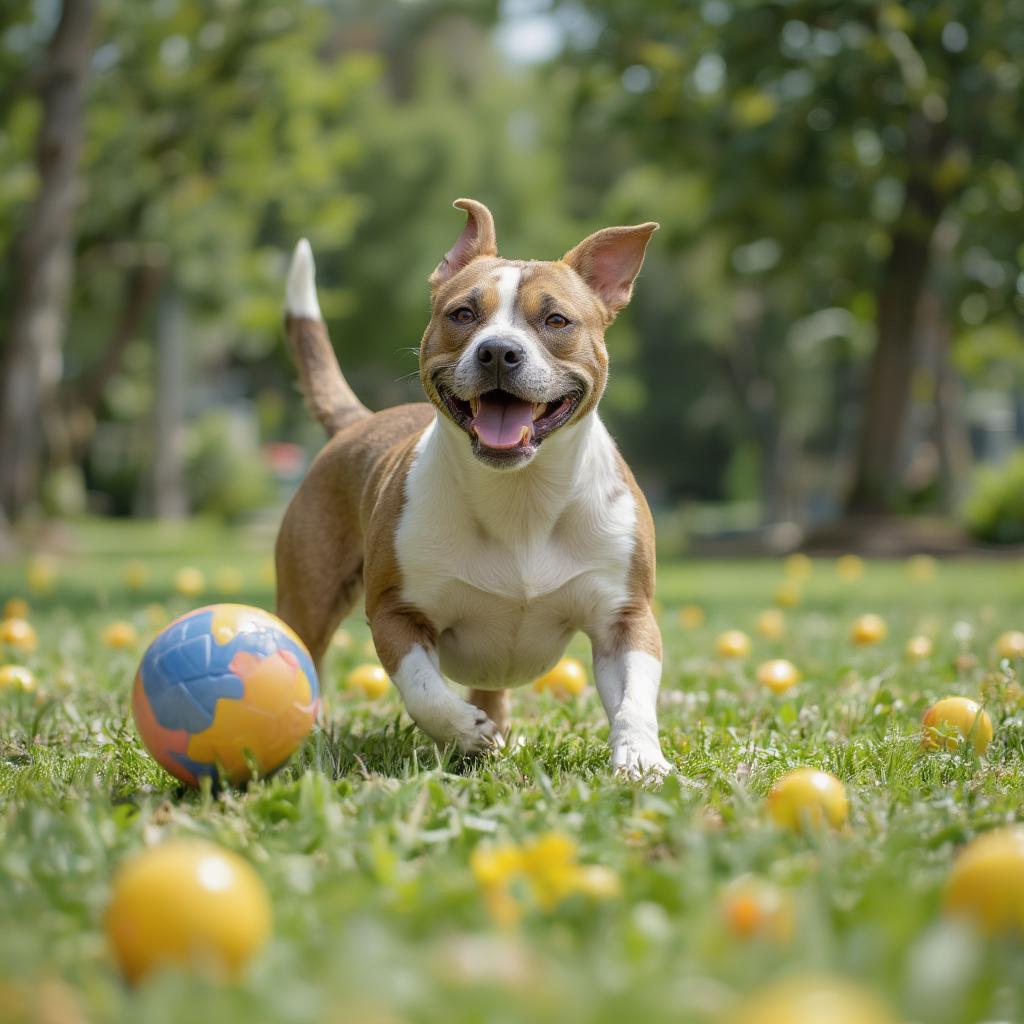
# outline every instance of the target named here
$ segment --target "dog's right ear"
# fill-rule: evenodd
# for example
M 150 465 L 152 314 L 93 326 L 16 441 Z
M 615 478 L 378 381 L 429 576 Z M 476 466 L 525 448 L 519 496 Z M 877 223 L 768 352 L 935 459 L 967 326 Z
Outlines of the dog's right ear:
M 435 269 L 430 278 L 430 285 L 435 289 L 460 271 L 473 260 L 482 256 L 497 256 L 496 234 L 492 215 L 488 208 L 480 202 L 466 198 L 460 198 L 453 203 L 453 207 L 467 211 L 467 222 L 461 234 L 455 243 Z

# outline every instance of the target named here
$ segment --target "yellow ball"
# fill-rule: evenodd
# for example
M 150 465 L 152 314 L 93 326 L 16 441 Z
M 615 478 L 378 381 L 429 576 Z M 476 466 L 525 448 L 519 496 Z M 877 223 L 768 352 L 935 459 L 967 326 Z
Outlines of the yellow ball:
M 913 581 L 921 583 L 930 581 L 935 577 L 937 565 L 934 558 L 927 555 L 916 555 L 909 558 L 906 565 L 908 577 Z
M 245 581 L 244 576 L 240 570 L 234 567 L 224 567 L 218 571 L 215 577 L 215 586 L 222 594 L 237 594 L 243 589 Z
M 699 628 L 705 622 L 705 612 L 700 606 L 692 604 L 682 606 L 679 610 L 678 615 L 679 625 L 685 629 L 692 629 Z
M 26 581 L 29 588 L 33 593 L 43 594 L 51 592 L 56 582 L 57 569 L 55 560 L 51 556 L 41 555 L 31 559 L 26 568 Z
M 0 622 L 0 643 L 13 649 L 26 652 L 35 650 L 39 644 L 34 627 L 26 620 L 21 618 L 8 618 Z
M 783 693 L 799 683 L 801 677 L 799 671 L 793 663 L 784 659 L 774 659 L 763 663 L 757 668 L 757 679 L 760 684 L 777 694 Z
M 725 887 L 719 900 L 719 911 L 726 930 L 733 937 L 742 940 L 765 938 L 778 943 L 788 943 L 793 936 L 795 920 L 794 907 L 788 893 L 769 882 L 752 876 L 741 876 Z
M 12 597 L 5 602 L 3 609 L 3 618 L 15 618 L 28 619 L 30 612 L 30 608 L 27 601 L 19 597 Z
M 959 749 L 961 738 L 969 739 L 976 753 L 983 754 L 993 737 L 993 727 L 990 717 L 978 703 L 967 698 L 953 696 L 941 699 L 926 712 L 923 718 L 922 746 L 926 749 L 937 749 L 942 746 L 951 751 Z
M 789 608 L 796 607 L 800 602 L 802 598 L 802 592 L 798 582 L 791 580 L 785 580 L 778 587 L 775 592 L 774 597 L 775 603 L 781 607 Z
M 957 857 L 946 884 L 944 901 L 947 912 L 968 917 L 983 931 L 990 934 L 1014 931 L 1024 935 L 1024 826 L 1014 825 L 985 833 L 967 845 Z
M 818 978 L 788 978 L 761 990 L 745 1000 L 726 1016 L 724 1024 L 895 1024 L 896 1019 L 888 1007 L 873 994 L 846 981 L 824 977 Z
M 813 568 L 813 563 L 808 555 L 798 552 L 788 556 L 785 560 L 784 565 L 784 571 L 787 578 L 794 580 L 805 580 L 811 575 Z
M 138 634 L 133 624 L 122 619 L 109 624 L 102 632 L 102 641 L 104 645 L 110 648 L 118 649 L 134 647 L 138 642 Z
M 905 652 L 907 657 L 914 660 L 922 660 L 931 657 L 933 650 L 933 645 L 931 640 L 928 636 L 922 635 L 915 635 L 908 640 L 906 645 Z
M 201 570 L 195 567 L 184 567 L 176 573 L 174 580 L 174 588 L 179 594 L 189 597 L 196 597 L 204 592 L 206 585 L 205 577 Z
M 750 653 L 751 645 L 749 637 L 740 630 L 728 630 L 718 636 L 715 647 L 717 653 L 720 657 L 734 659 L 744 658 Z
M 349 688 L 359 690 L 368 698 L 373 699 L 379 698 L 387 692 L 390 685 L 389 677 L 383 667 L 378 664 L 362 664 L 351 670 L 346 677 L 346 683 Z
M 134 560 L 125 564 L 122 571 L 122 581 L 129 590 L 138 591 L 146 587 L 150 579 L 149 569 L 142 561 Z
M 863 577 L 865 569 L 865 564 L 863 559 L 856 555 L 850 554 L 846 554 L 837 559 L 836 564 L 836 571 L 840 578 L 845 582 L 855 582 Z
M 36 681 L 32 672 L 26 667 L 13 664 L 9 664 L 0 667 L 0 692 L 11 690 L 19 690 L 23 692 L 29 692 L 34 690 L 36 686 Z
M 758 616 L 756 622 L 756 628 L 759 635 L 772 640 L 780 639 L 785 633 L 785 616 L 780 610 L 775 608 L 762 611 Z
M 171 842 L 144 851 L 124 863 L 116 873 L 106 920 L 107 934 L 120 967 L 128 980 L 135 983 L 162 966 L 196 967 L 235 977 L 268 939 L 271 931 L 271 906 L 265 887 L 256 872 L 239 856 L 210 843 L 194 840 Z
M 850 638 L 853 643 L 862 646 L 870 646 L 881 642 L 887 636 L 887 627 L 885 621 L 878 614 L 868 613 L 857 618 L 851 626 Z
M 846 821 L 848 814 L 848 801 L 845 788 L 840 780 L 829 773 L 811 768 L 800 768 L 786 774 L 777 782 L 768 795 L 767 802 L 770 815 L 778 825 L 798 831 L 806 827 L 819 828 L 826 822 L 834 827 L 839 827 Z
M 995 648 L 999 657 L 1009 659 L 1024 658 L 1024 632 L 1014 630 L 1002 633 L 996 640 Z
M 533 683 L 534 692 L 548 692 L 561 699 L 567 699 L 582 694 L 587 685 L 587 676 L 586 671 L 582 663 L 576 659 L 569 657 L 564 657 L 548 672 Z

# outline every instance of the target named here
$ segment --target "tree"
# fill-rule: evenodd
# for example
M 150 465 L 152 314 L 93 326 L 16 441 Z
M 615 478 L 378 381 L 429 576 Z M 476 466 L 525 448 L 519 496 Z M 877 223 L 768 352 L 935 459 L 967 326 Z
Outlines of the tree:
M 84 93 L 90 53 L 93 6 L 91 0 L 65 0 L 39 75 L 37 90 L 42 109 L 36 148 L 39 187 L 23 228 L 11 246 L 10 261 L 14 285 L 11 301 L 10 331 L 0 372 L 0 504 L 11 519 L 18 515 L 35 495 L 38 462 L 44 439 L 55 458 L 67 457 L 67 445 L 57 401 L 63 362 L 62 350 L 74 269 L 74 225 L 77 203 L 77 169 L 82 134 Z
M 708 185 L 708 208 L 690 238 L 711 234 L 727 240 L 728 276 L 764 297 L 762 308 L 801 317 L 829 307 L 872 317 L 875 337 L 861 390 L 861 414 L 846 507 L 851 513 L 890 511 L 899 503 L 912 380 L 922 361 L 917 341 L 922 292 L 933 270 L 932 237 L 943 218 L 963 226 L 954 259 L 966 268 L 946 294 L 945 317 L 957 322 L 964 297 L 975 294 L 970 316 L 1020 323 L 1013 298 L 1021 257 L 1022 208 L 1024 36 L 1007 30 L 1007 5 L 966 1 L 840 4 L 826 0 L 797 0 L 791 3 L 717 0 L 693 6 L 660 0 L 638 8 L 625 0 L 593 0 L 584 4 L 601 32 L 578 53 L 580 109 L 612 138 L 624 132 L 669 181 L 701 174 Z M 797 297 L 795 305 L 780 304 L 775 294 L 784 288 Z

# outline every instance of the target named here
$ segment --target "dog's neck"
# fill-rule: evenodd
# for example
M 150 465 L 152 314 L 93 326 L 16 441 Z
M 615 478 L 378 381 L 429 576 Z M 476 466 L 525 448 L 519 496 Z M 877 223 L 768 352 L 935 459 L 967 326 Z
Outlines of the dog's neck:
M 512 545 L 548 536 L 570 506 L 583 500 L 612 475 L 614 448 L 607 432 L 594 411 L 578 422 L 563 428 L 546 439 L 531 462 L 521 469 L 508 471 L 494 470 L 481 463 L 473 454 L 466 434 L 440 414 L 423 439 L 423 456 L 436 461 L 438 469 L 444 472 L 452 490 L 452 499 L 466 509 L 486 535 Z

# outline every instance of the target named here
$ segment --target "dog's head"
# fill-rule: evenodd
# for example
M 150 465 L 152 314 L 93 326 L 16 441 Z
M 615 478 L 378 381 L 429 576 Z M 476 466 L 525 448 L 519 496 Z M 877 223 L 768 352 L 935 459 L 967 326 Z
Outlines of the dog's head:
M 528 464 L 546 438 L 590 413 L 600 399 L 608 376 L 604 331 L 629 300 L 655 223 L 609 228 L 595 232 L 557 261 L 516 261 L 499 258 L 492 214 L 482 203 L 461 198 L 453 204 L 469 215 L 464 231 L 431 276 L 432 314 L 421 345 L 420 371 L 423 388 L 440 413 L 465 433 L 477 459 L 496 469 L 514 469 Z

